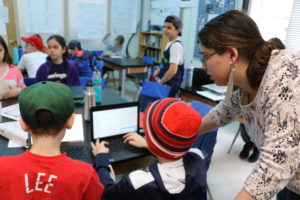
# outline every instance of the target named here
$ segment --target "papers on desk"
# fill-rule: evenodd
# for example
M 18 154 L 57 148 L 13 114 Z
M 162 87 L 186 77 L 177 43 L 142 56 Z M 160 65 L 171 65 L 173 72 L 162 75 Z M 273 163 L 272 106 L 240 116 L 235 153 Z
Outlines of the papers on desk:
M 19 104 L 14 104 L 9 106 L 8 106 L 1 109 L 1 115 L 5 117 L 10 119 L 17 120 L 21 119 L 21 116 L 19 108 Z
M 118 56 L 117 55 L 113 56 L 110 56 L 110 58 L 122 58 L 122 56 Z
M 13 122 L 8 122 L 0 123 L 0 135 L 8 139 L 9 139 L 8 147 L 10 148 L 15 147 L 27 147 L 27 145 L 28 133 L 24 131 L 23 130 L 20 125 L 19 121 L 11 121 Z M 83 124 L 82 115 L 80 114 L 76 114 L 75 120 L 72 129 L 67 129 L 65 136 L 62 141 L 65 142 L 72 142 L 76 141 L 77 142 L 84 141 L 84 137 Z
M 80 114 L 76 114 L 75 120 L 72 128 L 66 130 L 66 133 L 63 139 L 62 138 L 62 142 L 77 142 L 84 141 L 84 137 L 83 124 L 82 115 Z
M 9 142 L 9 147 L 12 147 L 12 143 L 14 143 L 13 147 L 26 147 L 27 145 L 28 133 L 24 131 L 23 130 L 20 125 L 19 121 L 11 121 L 13 122 L 8 122 L 0 123 L 0 135 L 12 141 L 11 145 Z
M 202 85 L 202 89 L 208 91 L 209 91 L 218 95 L 223 95 L 225 94 L 227 90 L 227 86 L 218 86 L 215 84 L 205 84 L 207 85 Z
M 225 95 L 218 95 L 214 93 L 207 91 L 197 91 L 197 95 L 198 94 L 211 100 L 216 101 L 220 101 L 224 99 L 225 97 Z

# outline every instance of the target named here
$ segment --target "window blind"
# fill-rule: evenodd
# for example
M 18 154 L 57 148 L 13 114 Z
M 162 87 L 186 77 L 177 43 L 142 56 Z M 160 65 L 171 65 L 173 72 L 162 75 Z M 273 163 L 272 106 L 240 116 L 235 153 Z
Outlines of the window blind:
M 300 51 L 300 0 L 294 0 L 294 4 L 293 6 L 290 20 L 287 33 L 286 45 L 288 49 L 292 49 L 295 50 Z

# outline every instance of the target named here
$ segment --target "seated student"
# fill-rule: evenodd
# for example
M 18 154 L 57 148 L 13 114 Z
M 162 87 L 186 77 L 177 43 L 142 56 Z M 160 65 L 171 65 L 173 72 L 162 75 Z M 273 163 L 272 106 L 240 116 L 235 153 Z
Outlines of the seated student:
M 101 180 L 105 187 L 104 196 L 105 199 L 114 199 L 149 200 L 147 199 L 164 200 L 173 199 L 206 200 L 206 173 L 203 159 L 201 157 L 201 152 L 197 149 L 189 149 L 197 138 L 197 131 L 201 123 L 201 116 L 191 107 L 178 99 L 172 98 L 165 99 L 156 101 L 148 107 L 144 117 L 145 139 L 136 133 L 130 133 L 124 136 L 124 142 L 137 147 L 148 148 L 157 159 L 149 166 L 150 172 L 139 170 L 132 172 L 116 184 L 110 176 L 110 171 L 108 157 L 109 148 L 105 147 L 108 143 L 104 141 L 100 142 L 99 140 L 92 144 L 93 153 L 95 156 L 96 169 Z
M 70 89 L 66 85 L 50 82 L 41 82 L 26 88 L 20 94 L 19 101 L 21 116 L 20 124 L 24 131 L 29 132 L 32 137 L 33 144 L 31 148 L 21 155 L 13 156 L 4 156 L 0 158 L 0 193 L 1 199 L 38 199 L 91 200 L 100 200 L 103 192 L 103 186 L 100 182 L 98 177 L 92 166 L 84 162 L 71 159 L 64 153 L 60 152 L 60 147 L 61 141 L 65 134 L 66 129 L 71 129 L 75 118 L 74 112 L 74 106 Z
M 84 50 L 82 50 L 81 45 L 81 43 L 77 40 L 71 40 L 68 45 L 68 49 L 70 49 L 72 57 L 72 60 L 74 60 L 75 64 L 80 76 L 92 77 L 92 66 L 90 66 L 90 54 L 88 51 Z
M 25 86 L 23 82 L 23 77 L 21 72 L 16 66 L 12 65 L 12 60 L 8 52 L 8 48 L 6 43 L 2 37 L 0 35 L 0 99 L 5 99 L 14 97 L 18 96 L 20 92 Z
M 121 55 L 121 53 L 123 46 L 124 40 L 124 36 L 120 35 L 118 35 L 115 39 L 113 43 L 110 37 L 111 35 L 111 33 L 107 33 L 103 39 L 103 42 L 106 46 L 106 48 L 102 56 L 117 56 Z
M 48 38 L 47 42 L 48 44 L 49 56 L 44 64 L 41 65 L 38 70 L 36 76 L 37 82 L 46 81 L 46 80 L 65 84 L 69 86 L 80 85 L 79 74 L 73 62 L 69 61 L 69 56 L 66 45 L 65 40 L 62 36 L 58 35 L 53 35 Z
M 25 42 L 26 42 L 25 53 L 21 58 L 19 63 L 18 66 L 21 70 L 26 70 L 28 74 L 28 77 L 32 78 L 36 78 L 36 73 L 41 64 L 45 62 L 48 55 L 45 52 L 45 48 L 41 39 L 41 38 L 36 35 L 31 36 L 27 38 L 23 37 L 20 38 Z

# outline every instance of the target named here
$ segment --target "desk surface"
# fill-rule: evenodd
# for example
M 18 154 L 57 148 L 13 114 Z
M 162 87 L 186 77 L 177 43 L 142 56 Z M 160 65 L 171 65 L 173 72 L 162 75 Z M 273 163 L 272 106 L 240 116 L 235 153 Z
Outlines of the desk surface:
M 187 101 L 197 100 L 203 103 L 207 104 L 211 106 L 214 106 L 218 104 L 219 103 L 218 101 L 214 101 L 210 99 L 200 95 L 195 91 L 203 90 L 199 87 L 196 88 L 180 88 L 180 97 Z
M 105 57 L 101 57 L 101 61 L 102 60 L 105 62 L 110 63 L 114 65 L 118 65 L 118 66 L 127 68 L 134 67 L 139 67 L 152 66 L 155 64 L 151 64 L 143 62 L 139 59 L 135 58 L 126 58 L 128 57 L 120 58 L 115 58 Z

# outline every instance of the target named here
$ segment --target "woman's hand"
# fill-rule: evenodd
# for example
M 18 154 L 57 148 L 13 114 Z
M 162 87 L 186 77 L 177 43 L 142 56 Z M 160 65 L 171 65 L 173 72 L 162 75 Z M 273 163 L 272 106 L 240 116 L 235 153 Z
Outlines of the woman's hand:
M 123 136 L 124 141 L 123 142 L 139 148 L 148 148 L 148 146 L 145 139 L 141 136 L 135 132 L 130 132 L 132 133 L 129 133 Z
M 109 148 L 104 145 L 108 145 L 109 143 L 110 142 L 102 141 L 100 143 L 100 141 L 98 138 L 95 143 L 91 142 L 92 150 L 93 155 L 96 156 L 97 154 L 104 153 L 109 153 Z

